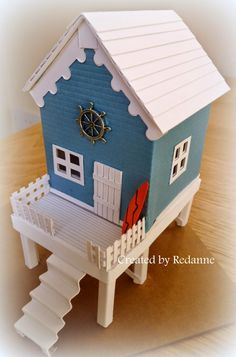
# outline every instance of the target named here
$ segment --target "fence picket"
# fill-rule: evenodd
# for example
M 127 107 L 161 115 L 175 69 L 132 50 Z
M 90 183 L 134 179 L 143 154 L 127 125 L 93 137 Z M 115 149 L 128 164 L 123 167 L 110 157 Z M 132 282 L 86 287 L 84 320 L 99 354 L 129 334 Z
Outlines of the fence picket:
M 87 241 L 87 254 L 90 261 L 92 262 L 92 242 L 91 241 Z
M 124 256 L 132 249 L 138 245 L 145 237 L 145 218 L 138 221 L 136 225 L 135 225 L 124 234 L 117 240 L 113 244 L 113 245 L 108 247 L 105 251 L 100 248 L 100 246 L 95 245 L 91 242 L 87 242 L 87 251 L 88 259 L 99 267 L 99 269 L 103 268 L 109 271 L 113 265 L 117 263 L 119 257 Z
M 101 256 L 100 254 L 101 260 L 101 266 L 102 268 L 106 268 L 106 252 L 103 250 L 101 250 Z
M 24 220 L 25 218 L 24 212 L 23 205 L 20 205 L 18 202 L 17 205 L 17 212 L 18 216 L 22 217 Z
M 95 262 L 98 268 L 101 269 L 100 253 L 100 246 L 96 246 L 98 245 L 94 246 L 95 258 Z
M 50 233 L 50 222 L 48 218 L 46 217 L 44 217 L 44 221 L 46 229 L 47 232 Z
M 34 225 L 37 225 L 37 220 L 36 216 L 37 216 L 35 211 L 31 208 L 30 210 L 31 214 L 32 222 Z
M 137 233 L 137 243 L 138 245 L 141 239 L 142 233 L 142 222 L 143 221 L 139 220 L 137 226 L 138 226 Z
M 106 269 L 107 271 L 111 269 L 113 258 L 113 246 L 109 246 L 106 250 Z
M 146 239 L 145 238 L 145 217 L 143 217 L 142 220 L 142 240 Z
M 120 240 L 116 240 L 113 245 L 114 249 L 114 254 L 113 261 L 114 265 L 117 261 L 120 254 L 120 248 L 121 244 Z
M 28 206 L 24 205 L 24 209 L 23 207 L 24 211 L 25 219 L 30 222 L 31 220 L 30 219 L 29 210 Z
M 93 245 L 91 242 L 91 248 L 90 246 L 91 250 L 91 262 L 94 263 L 94 254 Z
M 127 241 L 127 237 L 126 234 L 123 234 L 121 237 L 121 253 L 120 251 L 121 256 L 124 256 L 126 252 Z
M 50 218 L 50 231 L 52 236 L 56 235 L 55 234 L 55 228 L 53 219 Z
M 136 245 L 137 235 L 137 225 L 133 225 L 132 230 L 132 245 L 131 245 L 133 249 Z
M 132 242 L 132 229 L 129 229 L 127 232 L 127 247 L 126 249 L 127 253 L 131 250 Z
M 43 228 L 42 215 L 38 214 L 39 223 L 39 227 L 43 230 L 44 226 Z

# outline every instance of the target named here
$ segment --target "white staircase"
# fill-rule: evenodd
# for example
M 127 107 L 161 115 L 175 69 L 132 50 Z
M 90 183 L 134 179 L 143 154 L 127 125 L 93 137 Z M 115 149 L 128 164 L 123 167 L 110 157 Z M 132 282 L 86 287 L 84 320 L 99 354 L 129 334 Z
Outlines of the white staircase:
M 71 300 L 74 297 L 80 292 L 79 282 L 86 274 L 76 269 L 54 255 L 51 255 L 47 260 L 48 271 L 40 276 L 41 284 L 29 293 L 32 299 L 28 304 L 24 306 L 22 310 L 24 314 L 15 324 L 15 328 L 20 335 L 27 337 L 40 346 L 44 353 L 49 357 L 52 351 L 52 347 L 58 339 L 58 332 L 64 327 L 65 323 L 63 317 L 72 309 Z

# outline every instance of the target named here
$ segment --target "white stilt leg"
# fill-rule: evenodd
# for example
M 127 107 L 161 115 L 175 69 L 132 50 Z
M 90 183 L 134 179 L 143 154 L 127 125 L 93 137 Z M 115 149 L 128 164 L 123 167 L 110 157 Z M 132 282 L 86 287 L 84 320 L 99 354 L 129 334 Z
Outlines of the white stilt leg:
M 113 320 L 113 312 L 114 304 L 115 290 L 116 280 L 115 280 L 113 281 L 112 281 L 107 284 L 100 281 L 99 282 L 98 304 L 97 319 L 98 324 L 99 324 L 104 327 L 108 327 L 111 323 Z
M 39 262 L 38 255 L 38 251 L 36 243 L 34 242 L 30 239 L 22 235 L 21 234 L 21 239 L 23 251 L 24 256 L 25 264 L 29 269 L 31 269 L 38 265 L 38 260 Z
M 188 222 L 189 216 L 191 211 L 192 203 L 193 199 L 191 199 L 187 204 L 181 211 L 176 219 L 176 222 L 178 226 L 185 226 Z
M 133 279 L 133 282 L 137 284 L 143 284 L 145 281 L 147 277 L 148 266 L 148 262 L 143 262 L 135 264 L 134 265 L 134 274 L 138 277 Z M 144 251 L 144 253 L 139 257 L 145 261 L 149 256 L 149 248 Z

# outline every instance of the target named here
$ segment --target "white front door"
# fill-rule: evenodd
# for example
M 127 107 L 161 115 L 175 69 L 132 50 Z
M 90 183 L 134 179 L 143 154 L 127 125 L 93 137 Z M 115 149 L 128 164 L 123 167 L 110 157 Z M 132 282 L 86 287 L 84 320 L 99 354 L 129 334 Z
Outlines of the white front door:
M 102 164 L 98 162 L 94 162 L 94 171 L 93 175 L 94 183 L 94 212 L 98 215 L 108 220 L 118 224 L 120 223 L 120 204 L 121 198 L 122 176 L 122 171 L 118 170 L 106 165 Z

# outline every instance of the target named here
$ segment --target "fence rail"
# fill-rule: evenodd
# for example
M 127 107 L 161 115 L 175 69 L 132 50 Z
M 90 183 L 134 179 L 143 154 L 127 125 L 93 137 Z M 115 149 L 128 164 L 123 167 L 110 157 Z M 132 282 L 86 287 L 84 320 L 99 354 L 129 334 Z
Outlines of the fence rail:
M 110 246 L 105 249 L 105 250 L 89 241 L 87 243 L 87 251 L 89 260 L 93 263 L 96 264 L 99 269 L 104 269 L 107 271 L 111 269 L 114 265 L 118 263 L 119 259 L 126 255 L 143 240 L 145 239 L 145 218 L 138 221 L 136 225 L 131 228 Z
M 19 191 L 13 193 L 10 198 L 12 207 L 14 214 L 22 218 L 27 221 L 36 226 L 45 232 L 50 234 L 52 237 L 55 234 L 54 223 L 52 219 L 38 212 L 31 204 L 36 202 L 49 193 L 50 186 L 49 185 L 49 175 L 45 175 L 32 182 L 26 187 L 22 187 Z

